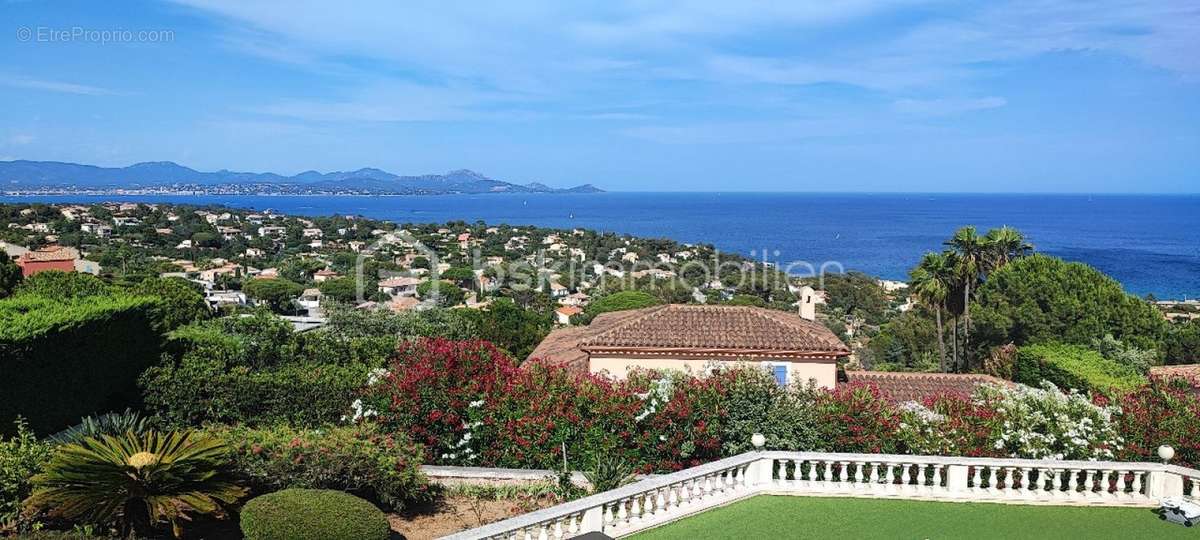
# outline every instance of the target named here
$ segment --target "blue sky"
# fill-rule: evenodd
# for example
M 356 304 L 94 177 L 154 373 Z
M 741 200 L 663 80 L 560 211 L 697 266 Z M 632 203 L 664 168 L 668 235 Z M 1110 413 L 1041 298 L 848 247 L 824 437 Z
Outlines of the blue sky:
M 612 190 L 726 191 L 1200 192 L 1200 4 L 1193 1 L 935 1 L 657 2 L 610 0 L 595 2 L 368 2 L 193 0 L 174 2 L 75 2 L 0 0 L 0 159 L 60 160 L 121 167 L 138 161 L 169 160 L 203 170 L 226 169 L 289 173 L 374 167 L 411 174 L 470 168 L 504 180 L 567 185 L 590 182 Z M 131 40 L 103 43 L 97 31 L 129 30 Z

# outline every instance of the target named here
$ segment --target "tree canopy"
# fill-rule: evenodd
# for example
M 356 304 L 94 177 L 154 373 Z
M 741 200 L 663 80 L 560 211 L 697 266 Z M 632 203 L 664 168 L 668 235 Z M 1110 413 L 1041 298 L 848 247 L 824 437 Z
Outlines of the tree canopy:
M 661 304 L 660 300 L 651 294 L 642 291 L 630 290 L 614 293 L 597 299 L 589 304 L 586 309 L 587 313 L 593 317 L 606 312 L 630 310 L 653 306 Z
M 974 315 L 978 344 L 984 348 L 1011 342 L 1019 346 L 1030 343 L 1056 341 L 1072 344 L 1087 345 L 1110 334 L 1117 339 L 1141 348 L 1157 348 L 1166 330 L 1166 324 L 1157 309 L 1146 301 L 1126 293 L 1118 282 L 1090 266 L 1043 255 L 1035 255 L 1016 260 L 990 274 L 979 290 Z
M 293 310 L 293 300 L 303 292 L 304 286 L 283 278 L 272 278 L 270 279 L 254 279 L 246 282 L 243 286 L 243 291 L 251 298 L 265 302 L 275 312 L 287 312 Z

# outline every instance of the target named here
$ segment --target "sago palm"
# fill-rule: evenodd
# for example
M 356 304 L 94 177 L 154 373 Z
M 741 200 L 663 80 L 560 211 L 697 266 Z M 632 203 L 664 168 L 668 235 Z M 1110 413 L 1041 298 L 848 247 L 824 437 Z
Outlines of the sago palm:
M 247 492 L 232 482 L 227 473 L 226 449 L 223 443 L 214 438 L 193 432 L 148 432 L 142 435 L 127 432 L 118 436 L 91 437 L 60 447 L 43 473 L 33 477 L 34 491 L 26 503 L 33 508 L 48 511 L 51 515 L 77 522 L 116 526 L 122 534 L 149 535 L 169 522 L 176 537 L 180 532 L 181 520 L 189 519 L 189 515 L 222 514 L 224 506 L 235 502 Z

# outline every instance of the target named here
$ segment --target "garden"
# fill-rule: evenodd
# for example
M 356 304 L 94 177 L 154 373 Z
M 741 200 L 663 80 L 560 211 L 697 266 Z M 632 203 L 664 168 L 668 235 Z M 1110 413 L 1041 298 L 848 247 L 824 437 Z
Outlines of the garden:
M 767 449 L 1037 458 L 1150 461 L 1159 444 L 1175 446 L 1179 465 L 1200 464 L 1200 399 L 1173 380 L 1086 394 L 1045 383 L 1039 387 L 984 387 L 973 395 L 944 395 L 919 404 L 895 405 L 870 386 L 848 385 L 831 391 L 807 386 L 779 387 L 769 373 L 746 366 L 699 376 L 676 372 L 638 372 L 622 380 L 515 361 L 501 325 L 446 309 L 400 315 L 333 309 L 326 328 L 300 334 L 269 312 L 211 319 L 193 291 L 169 280 L 120 286 L 49 274 L 27 280 L 12 298 L 0 300 L 0 350 L 13 375 L 0 382 L 5 418 L 13 418 L 0 435 L 0 520 L 4 534 L 44 537 L 233 538 L 385 538 L 397 531 L 411 538 L 452 532 L 586 495 L 566 474 L 550 475 L 539 485 L 499 489 L 439 486 L 424 475 L 421 464 L 583 471 L 596 492 L 620 486 L 637 473 L 671 472 L 750 450 L 751 434 L 763 433 Z

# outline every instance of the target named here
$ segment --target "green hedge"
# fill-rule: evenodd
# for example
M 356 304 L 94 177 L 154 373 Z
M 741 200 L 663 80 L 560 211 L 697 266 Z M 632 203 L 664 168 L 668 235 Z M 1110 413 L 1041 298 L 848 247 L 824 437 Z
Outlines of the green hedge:
M 53 300 L 38 296 L 24 295 L 0 301 L 0 368 L 4 375 L 0 380 L 0 431 L 8 433 L 17 415 L 27 418 L 32 429 L 41 434 L 59 431 L 78 422 L 82 416 L 122 409 L 139 402 L 136 382 L 139 374 L 157 360 L 162 343 L 155 316 L 160 301 L 156 298 L 140 296 L 94 296 L 64 300 Z
M 1022 346 L 1017 354 L 1014 378 L 1017 382 L 1035 386 L 1045 379 L 1064 389 L 1070 388 L 1085 392 L 1111 393 L 1132 390 L 1146 383 L 1146 379 L 1134 370 L 1104 357 L 1100 353 L 1081 346 L 1056 343 Z
M 240 520 L 241 528 L 246 540 L 387 540 L 390 535 L 390 528 L 386 515 L 367 501 L 343 492 L 327 490 L 289 489 L 257 497 L 248 502 L 242 510 Z
M 283 423 L 301 426 L 317 426 L 337 422 L 350 411 L 350 406 L 359 390 L 365 385 L 370 367 L 360 364 L 350 365 L 288 364 L 262 369 L 230 365 L 224 361 L 195 354 L 188 354 L 178 362 L 167 361 L 146 371 L 141 380 L 146 407 L 170 425 L 177 426 L 197 425 L 209 422 L 260 425 Z
M 282 425 L 258 429 L 243 427 L 214 427 L 208 432 L 227 444 L 239 482 L 260 494 L 290 488 L 336 489 L 365 497 L 388 509 L 399 510 L 407 503 L 423 499 L 427 494 L 427 480 L 420 468 L 424 454 L 423 448 L 411 442 L 404 434 L 381 434 L 372 423 L 307 430 Z

